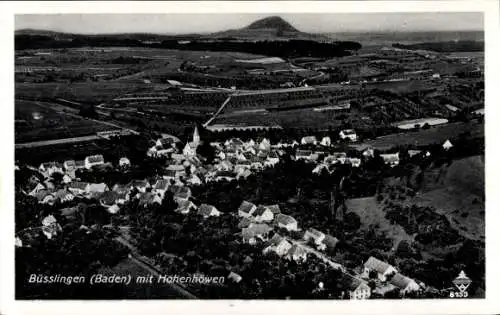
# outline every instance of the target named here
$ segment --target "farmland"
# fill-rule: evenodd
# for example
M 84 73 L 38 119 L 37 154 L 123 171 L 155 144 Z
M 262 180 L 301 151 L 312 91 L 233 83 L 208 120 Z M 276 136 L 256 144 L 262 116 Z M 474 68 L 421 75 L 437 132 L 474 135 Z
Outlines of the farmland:
M 367 141 L 359 145 L 353 145 L 353 147 L 360 149 L 364 147 L 373 147 L 382 150 L 387 150 L 396 146 L 424 146 L 438 143 L 444 143 L 446 140 L 456 138 L 461 134 L 470 132 L 470 136 L 479 138 L 484 137 L 484 123 L 473 121 L 465 123 L 461 122 L 447 124 L 413 132 L 399 133 L 380 137 L 374 140 Z
M 16 100 L 15 109 L 15 118 L 16 122 L 15 133 L 15 142 L 18 143 L 77 137 L 91 135 L 101 131 L 116 129 L 105 124 L 100 123 L 96 121 L 85 119 L 69 112 L 58 111 L 45 103 L 28 101 Z

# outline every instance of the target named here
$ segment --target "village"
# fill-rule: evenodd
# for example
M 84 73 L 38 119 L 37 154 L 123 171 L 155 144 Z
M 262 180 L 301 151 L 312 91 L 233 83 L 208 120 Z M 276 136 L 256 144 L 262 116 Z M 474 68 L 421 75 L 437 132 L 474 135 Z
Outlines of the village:
M 256 204 L 243 200 L 236 213 L 223 213 L 214 206 L 206 203 L 196 204 L 192 201 L 191 187 L 213 182 L 243 180 L 265 169 L 274 167 L 291 152 L 290 159 L 314 164 L 313 174 L 332 173 L 341 165 L 358 168 L 365 162 L 374 158 L 374 149 L 368 148 L 351 157 L 345 152 L 338 152 L 329 137 L 324 137 L 319 141 L 313 136 L 304 137 L 299 141 L 271 143 L 268 139 L 243 141 L 235 137 L 224 142 L 210 142 L 215 157 L 211 164 L 205 164 L 206 158 L 197 153 L 197 149 L 203 142 L 195 126 L 191 141 L 186 142 L 181 152 L 178 138 L 170 136 L 159 138 L 147 152 L 149 159 L 168 158 L 162 174 L 152 178 L 135 179 L 127 184 L 116 184 L 110 188 L 103 182 L 96 183 L 80 181 L 78 177 L 79 171 L 91 172 L 96 169 L 113 167 L 121 172 L 126 172 L 132 165 L 127 157 L 120 158 L 114 166 L 100 155 L 87 156 L 84 160 L 57 162 L 52 161 L 43 163 L 37 168 L 28 166 L 44 177 L 43 181 L 34 176 L 30 179 L 28 186 L 23 188 L 23 193 L 34 198 L 41 204 L 62 208 L 58 210 L 65 217 L 74 217 L 80 207 L 64 208 L 64 204 L 79 199 L 94 202 L 101 206 L 112 216 L 120 213 L 120 208 L 137 198 L 140 206 L 161 205 L 167 192 L 171 193 L 177 206 L 176 212 L 183 215 L 194 213 L 205 219 L 222 216 L 238 216 L 241 243 L 257 247 L 265 254 L 274 253 L 283 259 L 292 260 L 300 264 L 307 264 L 308 258 L 314 256 L 331 268 L 341 271 L 342 298 L 367 299 L 375 292 L 380 296 L 397 289 L 401 297 L 428 289 L 425 284 L 400 273 L 396 268 L 372 256 L 354 272 L 331 258 L 329 253 L 334 253 L 339 240 L 336 236 L 321 232 L 314 226 L 303 226 L 277 204 Z M 63 230 L 53 215 L 42 218 L 41 230 L 48 240 L 57 238 Z M 393 167 L 399 164 L 399 153 L 378 154 L 386 165 Z M 339 135 L 343 142 L 352 143 L 358 141 L 355 130 L 342 130 Z M 16 235 L 16 247 L 29 246 L 29 240 L 24 238 L 22 232 Z M 409 150 L 408 155 L 430 156 L 429 151 Z M 238 284 L 242 277 L 232 270 L 227 277 Z M 442 146 L 445 151 L 453 146 L 448 139 Z M 319 282 L 317 290 L 324 290 L 324 284 Z M 82 229 L 90 229 L 82 224 Z

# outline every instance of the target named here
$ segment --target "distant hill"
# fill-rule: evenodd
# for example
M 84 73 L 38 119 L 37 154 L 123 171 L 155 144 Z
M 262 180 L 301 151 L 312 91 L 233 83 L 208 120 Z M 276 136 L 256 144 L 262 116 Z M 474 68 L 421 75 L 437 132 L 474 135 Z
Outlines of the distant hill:
M 222 38 L 242 40 L 250 40 L 254 41 L 263 40 L 288 40 L 292 39 L 301 40 L 330 41 L 334 41 L 330 38 L 320 34 L 313 34 L 300 31 L 282 18 L 278 16 L 272 16 L 258 20 L 243 28 L 213 33 L 204 37 Z
M 280 17 L 276 16 L 271 16 L 273 17 L 269 17 L 258 20 L 252 23 L 248 26 L 243 29 L 245 29 L 249 30 L 256 29 L 270 29 L 278 31 L 295 32 L 300 32 L 290 24 Z

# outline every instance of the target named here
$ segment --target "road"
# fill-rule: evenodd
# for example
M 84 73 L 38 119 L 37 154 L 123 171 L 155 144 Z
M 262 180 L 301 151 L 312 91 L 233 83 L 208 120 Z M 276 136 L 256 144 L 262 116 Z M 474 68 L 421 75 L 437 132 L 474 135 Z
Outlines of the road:
M 91 141 L 93 141 L 102 138 L 95 134 L 93 135 L 78 137 L 59 139 L 52 140 L 38 141 L 34 142 L 22 143 L 15 144 L 15 149 L 30 148 L 45 146 L 62 144 L 73 143 Z
M 332 268 L 340 270 L 344 272 L 346 272 L 346 270 L 344 266 L 338 263 L 333 261 L 324 254 L 318 251 L 307 245 L 303 242 L 297 241 L 290 238 L 286 239 L 293 244 L 298 245 L 300 245 L 305 250 L 310 253 L 314 255 L 332 267 Z
M 138 253 L 138 249 L 121 236 L 117 236 L 114 240 L 118 242 L 128 248 L 131 252 L 128 258 L 135 264 L 145 270 L 150 274 L 156 277 L 163 274 L 157 267 L 148 262 Z M 182 287 L 178 285 L 173 283 L 165 284 L 165 286 L 175 292 L 176 296 L 187 299 L 197 299 L 197 297 L 186 290 Z

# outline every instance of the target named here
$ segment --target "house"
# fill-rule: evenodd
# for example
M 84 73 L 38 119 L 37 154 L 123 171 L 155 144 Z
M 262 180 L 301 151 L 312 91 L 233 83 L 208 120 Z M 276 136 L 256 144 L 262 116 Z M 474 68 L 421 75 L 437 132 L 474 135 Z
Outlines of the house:
M 68 160 L 63 163 L 63 165 L 65 170 L 68 171 L 72 171 L 76 169 L 76 162 L 73 160 Z
M 149 182 L 145 179 L 141 180 L 133 180 L 129 183 L 129 187 L 137 189 L 140 193 L 145 193 L 146 191 L 150 186 Z
M 353 142 L 357 141 L 357 136 L 354 130 L 352 129 L 347 129 L 339 132 L 339 137 L 343 140 L 347 139 Z
M 171 177 L 173 174 L 175 180 L 181 177 L 186 175 L 185 167 L 182 165 L 172 164 L 167 166 L 166 171 L 169 174 L 165 176 Z M 168 171 L 172 171 L 173 172 L 168 172 Z
M 168 189 L 170 184 L 169 180 L 164 179 L 160 179 L 154 184 L 153 188 L 154 192 L 158 194 L 163 199 L 165 194 Z
M 56 236 L 58 232 L 62 231 L 62 230 L 61 226 L 57 223 L 57 221 L 53 215 L 49 215 L 42 220 L 42 231 L 45 236 L 49 239 L 51 239 L 55 236 Z
M 42 163 L 39 167 L 39 171 L 45 176 L 43 177 L 48 177 L 52 175 L 54 173 L 64 173 L 63 170 L 63 168 L 61 164 L 56 162 L 45 162 L 47 163 Z
M 368 148 L 364 150 L 362 154 L 364 156 L 362 157 L 369 158 L 373 158 L 374 156 L 374 149 L 370 148 Z
M 317 174 L 317 175 L 321 174 L 324 169 L 327 169 L 327 165 L 322 163 L 320 164 L 318 164 L 312 171 L 313 174 Z
M 76 159 L 75 164 L 76 169 L 81 169 L 85 168 L 85 162 L 82 160 L 77 160 Z
M 59 200 L 62 203 L 68 202 L 73 200 L 74 199 L 74 195 L 70 192 L 64 189 L 61 189 L 53 193 L 54 198 L 55 200 Z
M 230 181 L 235 180 L 235 174 L 229 171 L 220 171 L 216 173 L 214 177 L 215 181 L 224 181 L 222 180 Z
M 90 184 L 85 182 L 73 181 L 67 185 L 67 189 L 75 195 L 82 195 L 86 194 L 89 190 L 89 186 Z
M 177 202 L 178 206 L 176 210 L 176 212 L 178 212 L 182 214 L 187 214 L 192 210 L 196 210 L 197 208 L 197 207 L 192 201 L 186 200 L 181 200 Z
M 236 283 L 239 283 L 242 279 L 242 277 L 238 274 L 232 271 L 231 271 L 227 277 L 227 278 Z
M 55 198 L 51 191 L 43 190 L 40 191 L 33 196 L 36 198 L 37 198 L 38 202 L 42 204 L 46 204 L 53 205 L 55 202 Z
M 268 205 L 267 207 L 273 214 L 275 216 L 280 213 L 281 213 L 279 206 L 280 205 L 275 204 L 273 205 Z
M 172 185 L 169 189 L 174 195 L 174 200 L 178 202 L 180 201 L 184 201 L 188 200 L 191 196 L 191 190 L 189 187 L 176 185 Z
M 84 159 L 85 168 L 89 169 L 93 167 L 93 166 L 100 165 L 104 164 L 104 159 L 102 155 L 92 155 L 94 156 L 89 156 Z
M 88 184 L 86 193 L 89 194 L 102 193 L 109 190 L 108 186 L 104 183 L 92 183 Z
M 252 214 L 256 222 L 261 222 L 272 221 L 274 217 L 274 215 L 272 211 L 267 207 L 260 204 Z
M 30 182 L 27 186 L 25 190 L 26 193 L 31 196 L 35 196 L 37 194 L 41 191 L 45 190 L 46 188 L 42 183 L 38 182 Z
M 271 166 L 271 167 L 279 163 L 279 157 L 277 153 L 275 152 L 270 152 L 266 159 L 264 163 L 265 166 Z
M 255 204 L 251 203 L 252 202 L 243 201 L 239 207 L 238 210 L 238 215 L 242 217 L 250 217 L 257 208 Z
M 391 279 L 389 282 L 400 290 L 400 293 L 404 295 L 410 292 L 418 291 L 422 288 L 416 283 L 416 281 L 399 273 L 396 273 Z
M 131 164 L 129 159 L 125 157 L 123 157 L 119 159 L 119 166 L 122 167 L 130 167 Z
M 313 152 L 310 150 L 297 150 L 295 156 L 296 160 L 311 160 L 312 158 Z
M 183 154 L 173 153 L 171 155 L 171 159 L 172 159 L 177 163 L 179 163 L 185 159 L 185 156 Z
M 353 167 L 360 167 L 361 163 L 361 159 L 357 158 L 348 158 L 348 160 L 349 164 Z
M 162 203 L 162 199 L 158 194 L 150 192 L 148 192 L 140 194 L 139 199 L 139 205 L 146 207 L 147 205 L 158 204 L 160 205 Z
M 292 244 L 283 237 L 277 233 L 273 235 L 273 236 L 268 242 L 267 246 L 264 249 L 262 253 L 267 254 L 271 252 L 277 253 L 276 254 L 281 257 L 284 256 L 289 253 L 290 249 L 292 248 Z
M 298 244 L 294 244 L 290 249 L 286 256 L 287 259 L 296 261 L 297 262 L 302 263 L 300 262 L 305 262 L 307 259 L 307 252 L 302 245 Z
M 442 146 L 444 150 L 448 150 L 452 148 L 453 146 L 453 144 L 448 140 L 446 140 L 444 144 Z
M 248 227 L 242 229 L 242 234 L 243 242 L 252 245 L 256 244 L 258 239 L 265 241 L 267 240 L 268 233 L 272 230 L 267 224 L 252 224 Z
M 175 142 L 173 138 L 160 138 L 155 142 L 155 146 L 166 149 L 170 148 L 174 148 L 175 144 Z
M 62 181 L 64 184 L 68 184 L 69 183 L 73 181 L 71 180 L 73 180 L 71 176 L 67 174 L 65 174 L 62 179 Z
M 237 172 L 236 178 L 237 180 L 241 179 L 245 179 L 249 177 L 251 174 L 252 176 L 252 171 L 247 169 L 246 169 L 242 171 Z
M 259 150 L 264 151 L 269 151 L 271 148 L 271 144 L 269 140 L 265 138 L 260 142 L 260 143 L 258 147 Z
M 301 144 L 304 145 L 310 144 L 315 145 L 318 143 L 317 138 L 314 136 L 306 136 L 301 139 Z
M 99 197 L 99 201 L 101 205 L 107 208 L 114 206 L 114 205 L 123 204 L 129 200 L 129 195 L 125 193 L 121 193 L 114 191 L 104 191 Z
M 320 145 L 325 146 L 331 146 L 331 138 L 327 136 L 323 137 L 320 143 Z
M 321 250 L 325 250 L 330 253 L 333 253 L 335 250 L 339 241 L 337 238 L 332 236 L 328 234 L 326 234 L 324 238 L 318 246 L 318 249 Z
M 420 150 L 408 150 L 408 154 L 410 158 L 411 157 L 421 154 L 423 152 Z
M 129 194 L 131 187 L 132 186 L 128 185 L 115 184 L 112 189 L 112 191 L 113 191 L 120 194 Z
M 282 214 L 280 213 L 275 216 L 275 224 L 279 227 L 284 228 L 290 231 L 297 231 L 298 229 L 297 225 L 297 221 L 292 217 L 288 215 Z
M 365 262 L 364 267 L 363 274 L 363 278 L 369 278 L 372 271 L 376 272 L 377 276 L 379 280 L 385 282 L 390 274 L 391 275 L 398 273 L 397 272 L 397 271 L 394 267 L 389 264 L 378 259 L 372 256 Z
M 237 228 L 241 229 L 249 227 L 250 225 L 254 223 L 253 217 L 243 217 L 238 224 Z
M 51 190 L 55 189 L 55 186 L 52 178 L 48 178 L 42 183 L 45 185 L 46 189 Z
M 201 185 L 202 183 L 201 179 L 196 174 L 192 174 L 189 178 L 186 179 L 186 182 L 191 185 Z
M 350 299 L 355 300 L 368 299 L 371 294 L 371 290 L 366 282 L 358 278 L 343 272 L 340 278 L 339 285 L 348 295 Z
M 183 154 L 185 157 L 189 157 L 196 156 L 196 145 L 193 143 L 191 142 L 187 142 L 183 150 Z
M 312 242 L 316 245 L 318 245 L 322 244 L 322 243 L 325 238 L 325 234 L 313 228 L 311 228 L 307 230 L 304 235 L 303 238 L 306 242 Z
M 380 154 L 380 156 L 384 161 L 384 163 L 389 165 L 392 167 L 393 167 L 399 164 L 399 152 L 395 153 L 387 154 Z
M 212 216 L 220 216 L 221 212 L 214 207 L 214 206 L 206 204 L 201 204 L 199 208 L 198 209 L 198 214 L 201 215 L 206 218 Z

